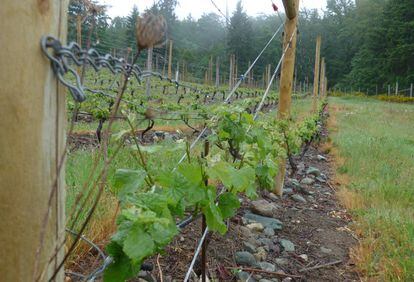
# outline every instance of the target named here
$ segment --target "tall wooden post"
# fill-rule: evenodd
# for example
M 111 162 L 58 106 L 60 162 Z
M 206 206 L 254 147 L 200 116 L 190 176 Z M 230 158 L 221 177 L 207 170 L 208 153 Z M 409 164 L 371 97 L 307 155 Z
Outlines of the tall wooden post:
M 147 69 L 150 73 L 152 70 L 152 63 L 153 51 L 153 47 L 149 47 L 151 48 L 148 48 L 147 66 Z M 151 79 L 151 77 L 147 77 L 146 80 L 146 96 L 149 97 L 150 97 Z
M 321 65 L 320 82 L 320 92 L 319 94 L 322 99 L 324 96 L 324 87 L 325 83 L 324 85 L 325 71 L 325 59 L 326 58 L 322 57 Z
M 318 92 L 319 88 L 319 84 L 320 64 L 320 55 L 321 41 L 321 37 L 322 36 L 318 35 L 316 42 L 315 62 L 314 73 L 314 87 L 313 92 L 312 107 L 312 111 L 315 113 L 317 110 Z
M 282 63 L 280 82 L 280 95 L 277 115 L 278 119 L 290 119 L 291 99 L 293 76 L 295 61 L 295 54 L 296 48 L 298 12 L 299 6 L 299 0 L 283 0 L 284 5 L 287 17 L 285 23 L 284 34 L 283 51 L 290 45 L 286 52 L 285 56 Z M 283 188 L 286 169 L 286 159 L 282 158 L 279 162 L 279 168 L 275 180 L 275 193 L 280 196 L 283 194 Z
M 0 144 L 0 177 L 1 181 L 0 198 L 1 229 L 0 238 L 2 245 L 0 260 L 0 276 L 2 281 L 33 281 L 36 274 L 44 273 L 43 281 L 48 281 L 56 264 L 61 262 L 63 255 L 63 247 L 58 253 L 57 258 L 48 264 L 49 260 L 65 237 L 64 198 L 64 167 L 63 163 L 59 174 L 58 166 L 63 158 L 65 142 L 65 91 L 58 82 L 49 61 L 41 51 L 40 40 L 43 35 L 51 35 L 65 42 L 66 36 L 67 1 L 2 0 L 0 12 L 0 40 L 2 48 L 0 55 L 0 126 L 1 133 Z M 49 208 L 50 210 L 49 219 L 45 230 L 44 243 L 37 265 L 39 269 L 35 275 L 36 255 L 41 236 L 43 221 Z M 47 206 L 53 187 L 56 187 L 51 207 Z M 63 281 L 63 270 L 58 275 L 56 281 Z
M 177 66 L 176 70 L 175 79 L 177 82 L 179 79 L 179 74 L 180 64 L 178 60 L 177 62 Z
M 77 43 L 81 48 L 82 46 L 82 15 L 78 14 L 76 18 L 76 27 Z M 81 75 L 82 69 L 81 67 L 78 67 L 77 70 L 78 75 Z
M 233 84 L 232 85 L 233 78 L 233 55 L 230 55 L 230 59 L 229 74 L 229 88 L 231 91 Z
M 216 60 L 216 76 L 215 87 L 219 87 L 220 83 L 220 64 L 219 57 L 217 57 Z
M 267 70 L 266 74 L 267 73 L 266 82 L 266 86 L 267 88 L 270 82 L 271 76 L 271 64 L 268 64 L 267 66 Z
M 234 56 L 234 72 L 233 81 L 233 85 L 237 85 L 236 84 L 238 80 L 238 66 L 235 55 Z
M 399 92 L 399 85 L 398 81 L 396 82 L 395 95 L 397 96 Z
M 297 91 L 297 68 L 295 68 L 294 71 L 294 80 L 293 89 L 293 93 L 296 93 Z
M 413 83 L 411 83 L 410 88 L 410 98 L 414 97 L 413 96 L 413 85 L 414 87 Z
M 172 79 L 172 56 L 173 42 L 174 41 L 170 40 L 169 49 L 169 53 L 168 70 L 168 78 L 171 79 Z

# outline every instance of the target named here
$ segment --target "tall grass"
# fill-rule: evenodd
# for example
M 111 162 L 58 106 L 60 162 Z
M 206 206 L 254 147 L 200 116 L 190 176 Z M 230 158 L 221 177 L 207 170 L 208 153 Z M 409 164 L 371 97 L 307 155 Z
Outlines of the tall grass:
M 332 137 L 335 145 L 339 151 L 340 157 L 345 159 L 344 163 L 338 168 L 338 173 L 345 174 L 349 177 L 349 181 L 346 185 L 346 191 L 342 191 L 339 196 L 347 207 L 352 209 L 356 222 L 355 228 L 362 237 L 360 244 L 351 252 L 360 270 L 369 277 L 381 281 L 414 281 L 414 106 L 379 102 L 371 99 L 355 98 L 330 98 L 331 112 L 336 120 L 336 127 Z

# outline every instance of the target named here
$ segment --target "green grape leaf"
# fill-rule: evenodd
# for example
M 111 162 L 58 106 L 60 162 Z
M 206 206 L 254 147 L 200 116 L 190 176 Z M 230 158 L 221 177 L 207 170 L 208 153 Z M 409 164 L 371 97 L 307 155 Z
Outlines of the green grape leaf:
M 139 272 L 140 268 L 140 264 L 132 264 L 132 261 L 122 252 L 122 248 L 118 243 L 112 242 L 107 245 L 106 250 L 108 253 L 114 260 L 104 272 L 104 282 L 116 282 L 125 281 L 130 278 L 135 276 Z
M 203 178 L 201 169 L 200 165 L 196 163 L 192 164 L 188 164 L 186 163 L 184 164 L 180 164 L 179 168 L 178 166 L 178 171 L 183 175 L 186 180 L 192 184 L 197 185 L 201 185 L 203 182 Z
M 215 204 L 214 202 L 210 202 L 208 205 L 203 208 L 203 214 L 205 215 L 207 224 L 210 230 L 219 232 L 222 235 L 226 233 L 227 229 L 226 225 L 224 224 L 222 214 L 221 216 L 220 210 Z
M 165 245 L 169 243 L 173 238 L 174 236 L 178 234 L 178 230 L 175 223 L 171 220 L 169 224 L 154 223 L 148 230 L 148 232 L 151 236 L 152 239 L 159 245 Z
M 142 170 L 118 169 L 114 176 L 113 187 L 113 191 L 118 197 L 121 201 L 125 201 L 128 196 L 134 193 L 140 189 L 144 183 L 146 175 L 146 171 Z
M 237 210 L 240 206 L 240 203 L 237 197 L 237 196 L 232 193 L 228 192 L 225 193 L 219 196 L 218 205 L 220 209 L 223 219 L 226 219 L 231 217 L 234 216 Z
M 152 254 L 153 254 L 155 247 L 154 242 L 150 235 L 144 231 L 140 225 L 136 224 L 131 227 L 126 237 L 124 242 L 123 249 L 124 253 L 135 263 L 141 263 L 143 259 Z

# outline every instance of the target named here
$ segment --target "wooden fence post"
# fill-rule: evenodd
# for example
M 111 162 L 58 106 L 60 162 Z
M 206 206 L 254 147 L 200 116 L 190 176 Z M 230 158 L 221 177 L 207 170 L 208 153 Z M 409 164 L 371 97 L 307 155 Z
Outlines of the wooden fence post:
M 413 96 L 413 85 L 414 87 L 413 83 L 411 83 L 410 88 L 410 98 L 414 97 Z
M 180 65 L 179 61 L 177 61 L 177 65 L 176 69 L 175 80 L 178 81 L 179 81 L 179 73 Z
M 399 92 L 399 85 L 398 81 L 396 82 L 395 95 L 397 96 Z
M 229 87 L 230 91 L 232 89 L 233 73 L 233 55 L 230 55 L 230 59 L 229 74 Z
M 220 64 L 219 57 L 217 57 L 216 60 L 216 78 L 215 87 L 217 87 L 218 88 L 220 84 Z
M 148 48 L 147 66 L 147 70 L 150 72 L 152 71 L 153 47 L 149 47 L 151 48 Z M 147 77 L 146 80 L 146 95 L 149 99 L 151 92 L 151 77 Z
M 326 58 L 322 57 L 321 64 L 320 81 L 320 86 L 319 94 L 322 99 L 324 96 L 324 89 L 325 83 L 324 85 L 325 73 L 325 59 Z
M 284 34 L 283 51 L 286 49 L 290 42 L 290 46 L 287 50 L 284 58 L 282 64 L 280 82 L 280 97 L 278 107 L 277 118 L 286 120 L 290 118 L 291 99 L 293 75 L 295 62 L 295 57 L 297 33 L 297 25 L 298 17 L 297 17 L 299 5 L 299 0 L 283 0 L 283 2 L 287 16 L 285 24 Z M 275 180 L 275 193 L 280 196 L 283 194 L 283 188 L 286 169 L 286 157 L 279 160 L 279 168 Z M 289 41 L 292 37 L 292 42 Z
M 168 78 L 171 79 L 172 79 L 172 56 L 173 42 L 174 41 L 170 40 L 169 49 L 169 53 L 168 70 Z
M 42 36 L 51 35 L 65 42 L 66 36 L 67 1 L 56 1 L 2 0 L 0 12 L 0 40 L 2 48 L 0 55 L 0 128 L 1 132 L 0 145 L 0 177 L 2 186 L 0 190 L 0 212 L 3 226 L 0 233 L 2 248 L 0 259 L 0 276 L 2 281 L 33 281 L 35 275 L 36 253 L 39 246 L 44 217 L 50 207 L 50 214 L 45 234 L 45 241 L 39 257 L 37 274 L 44 273 L 43 281 L 48 281 L 56 266 L 63 258 L 63 247 L 58 253 L 57 257 L 48 265 L 49 260 L 65 237 L 64 166 L 62 162 L 65 149 L 65 131 L 66 115 L 65 90 L 59 84 L 49 61 L 41 50 L 40 41 Z M 48 203 L 53 185 L 57 188 L 49 208 Z M 62 270 L 57 276 L 56 281 L 63 281 L 64 275 Z M 60 175 L 58 167 L 61 163 Z
M 321 35 L 318 35 L 316 42 L 315 62 L 314 73 L 314 84 L 313 93 L 312 106 L 312 110 L 315 114 L 317 110 L 318 93 L 319 87 L 320 62 L 320 57 L 321 39 Z

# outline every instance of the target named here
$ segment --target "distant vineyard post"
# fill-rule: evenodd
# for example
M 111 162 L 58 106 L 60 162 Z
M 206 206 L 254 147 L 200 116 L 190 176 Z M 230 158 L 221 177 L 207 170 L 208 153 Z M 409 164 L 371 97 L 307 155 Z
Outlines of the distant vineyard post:
M 148 50 L 147 65 L 147 69 L 150 73 L 152 71 L 152 67 L 153 51 L 153 47 L 150 47 Z M 146 96 L 149 97 L 150 97 L 151 85 L 151 78 L 149 77 L 147 77 L 146 82 Z
M 2 281 L 48 281 L 58 263 L 62 261 L 65 249 L 59 247 L 65 238 L 64 197 L 64 165 L 66 108 L 65 89 L 59 86 L 49 60 L 42 53 L 40 42 L 42 36 L 51 35 L 64 42 L 66 38 L 66 25 L 68 1 L 52 1 L 4 0 L 1 5 L 0 14 L 0 33 L 2 48 L 0 55 L 0 81 L 2 88 L 0 97 L 1 129 L 0 149 L 1 161 L 0 177 L 2 184 L 0 191 L 0 213 L 2 217 L 2 230 L 0 234 L 2 244 L 2 254 L 0 258 L 0 276 Z M 64 275 L 61 270 L 54 281 L 64 281 Z M 56 252 L 57 256 L 51 259 Z
M 172 57 L 173 41 L 171 40 L 169 40 L 169 53 L 168 70 L 168 78 L 171 79 L 172 79 Z
M 218 88 L 220 84 L 220 64 L 219 57 L 217 57 L 216 60 L 216 79 L 215 86 Z
M 297 34 L 297 26 L 298 18 L 299 0 L 283 0 L 286 13 L 286 19 L 284 33 L 283 51 L 287 48 L 285 56 L 282 63 L 280 82 L 280 95 L 277 115 L 279 119 L 284 119 L 286 120 L 290 118 L 291 99 L 293 76 L 295 61 L 296 44 Z M 280 196 L 283 194 L 283 187 L 286 169 L 286 157 L 279 160 L 279 168 L 275 180 L 275 193 Z M 290 44 L 289 48 L 286 47 Z
M 321 63 L 321 67 L 320 80 L 320 84 L 319 89 L 320 87 L 319 94 L 319 95 L 321 98 L 324 97 L 324 89 L 325 83 L 324 85 L 325 73 L 325 59 L 323 56 Z
M 316 46 L 315 58 L 314 77 L 314 87 L 313 91 L 312 108 L 313 113 L 316 113 L 317 109 L 318 94 L 319 86 L 320 63 L 320 57 L 321 39 L 321 35 L 317 35 Z

